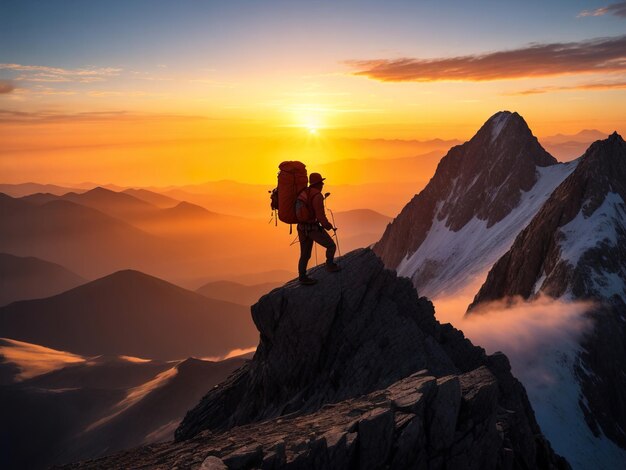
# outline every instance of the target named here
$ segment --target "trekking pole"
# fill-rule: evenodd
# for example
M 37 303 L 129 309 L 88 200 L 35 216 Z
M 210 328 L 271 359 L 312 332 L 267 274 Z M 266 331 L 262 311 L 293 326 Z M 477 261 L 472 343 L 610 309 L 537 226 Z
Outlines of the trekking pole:
M 339 244 L 338 236 L 337 234 L 336 227 L 333 228 L 334 236 L 336 240 L 338 254 L 341 258 L 341 252 Z M 332 219 L 333 217 L 333 226 L 335 226 L 334 217 L 332 214 L 332 210 L 331 213 Z
M 326 207 L 329 211 L 331 214 L 331 216 L 333 224 L 333 229 L 335 240 L 336 238 L 337 249 L 339 256 L 341 256 L 341 252 L 340 250 L 338 236 L 336 230 L 336 226 L 333 212 L 327 205 Z M 324 199 L 326 200 L 331 194 L 332 193 L 328 192 L 324 194 Z
M 326 209 L 327 208 L 331 214 L 332 219 L 334 236 L 336 240 L 337 250 L 340 257 L 342 255 L 341 254 L 338 237 L 336 230 L 336 225 L 333 212 L 327 205 Z M 330 197 L 330 193 L 326 193 L 326 195 L 325 200 L 329 195 Z

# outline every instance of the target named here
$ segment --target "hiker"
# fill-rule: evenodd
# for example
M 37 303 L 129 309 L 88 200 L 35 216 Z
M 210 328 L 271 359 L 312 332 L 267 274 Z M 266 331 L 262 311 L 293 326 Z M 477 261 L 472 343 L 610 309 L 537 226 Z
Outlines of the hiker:
M 313 243 L 315 242 L 326 248 L 326 262 L 325 267 L 327 271 L 332 272 L 340 271 L 341 269 L 334 261 L 334 257 L 336 249 L 336 245 L 327 231 L 331 230 L 336 231 L 337 229 L 328 220 L 325 214 L 324 203 L 324 198 L 322 191 L 325 179 L 318 173 L 311 173 L 309 177 L 309 186 L 299 194 L 298 200 L 307 207 L 309 216 L 308 220 L 297 223 L 297 229 L 300 246 L 300 257 L 298 265 L 299 278 L 300 284 L 310 285 L 314 284 L 318 281 L 307 276 L 307 265 L 312 253 Z

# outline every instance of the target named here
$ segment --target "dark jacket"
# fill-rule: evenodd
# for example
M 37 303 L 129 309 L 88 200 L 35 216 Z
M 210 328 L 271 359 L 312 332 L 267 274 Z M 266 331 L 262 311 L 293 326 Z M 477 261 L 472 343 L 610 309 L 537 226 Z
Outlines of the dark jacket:
M 328 220 L 325 213 L 324 204 L 324 198 L 319 189 L 314 187 L 310 187 L 306 190 L 309 208 L 312 209 L 311 219 L 305 223 L 314 223 L 319 222 L 325 230 L 330 230 L 334 227 L 332 225 Z

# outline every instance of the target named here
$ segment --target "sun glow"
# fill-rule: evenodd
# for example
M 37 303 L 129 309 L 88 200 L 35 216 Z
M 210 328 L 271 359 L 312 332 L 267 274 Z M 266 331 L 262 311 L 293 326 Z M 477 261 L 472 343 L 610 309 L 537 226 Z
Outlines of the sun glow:
M 294 126 L 304 129 L 309 135 L 314 136 L 318 135 L 320 130 L 325 127 L 325 125 L 327 114 L 327 109 L 318 105 L 298 105 L 291 108 L 294 121 Z

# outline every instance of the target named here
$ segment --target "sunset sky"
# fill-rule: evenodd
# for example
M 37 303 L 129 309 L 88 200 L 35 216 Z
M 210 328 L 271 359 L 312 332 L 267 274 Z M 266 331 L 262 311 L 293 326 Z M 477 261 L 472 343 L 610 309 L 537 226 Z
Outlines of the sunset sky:
M 0 3 L 0 167 L 3 183 L 35 182 L 65 184 L 89 181 L 127 185 L 176 185 L 225 179 L 265 183 L 275 177 L 277 162 L 287 159 L 304 159 L 310 165 L 361 156 L 346 143 L 362 139 L 469 139 L 488 117 L 503 109 L 520 112 L 536 135 L 573 134 L 587 128 L 626 134 L 626 2 L 584 1 L 275 1 L 55 1 L 7 0 Z

